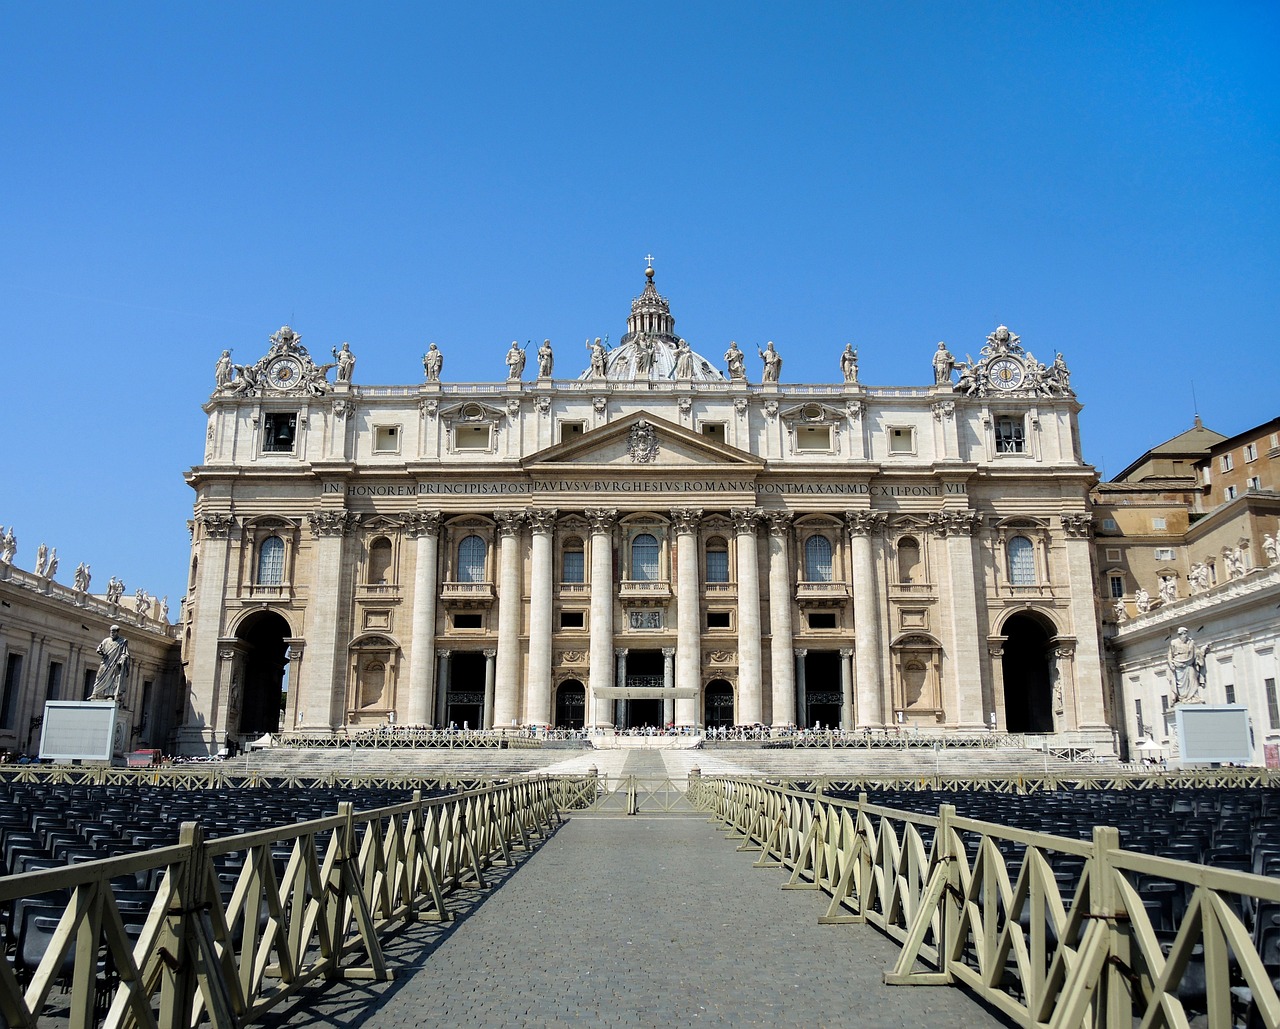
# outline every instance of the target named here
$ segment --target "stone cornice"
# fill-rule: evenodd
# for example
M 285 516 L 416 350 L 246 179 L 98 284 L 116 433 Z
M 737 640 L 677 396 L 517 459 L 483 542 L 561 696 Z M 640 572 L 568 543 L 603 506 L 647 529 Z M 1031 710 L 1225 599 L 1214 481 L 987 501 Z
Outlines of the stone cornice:
M 1168 603 L 1118 624 L 1116 633 L 1107 640 L 1113 648 L 1133 644 L 1150 635 L 1166 633 L 1196 615 L 1212 614 L 1255 601 L 1263 594 L 1273 591 L 1280 596 L 1280 565 L 1254 570 L 1245 575 L 1218 585 L 1207 591 Z

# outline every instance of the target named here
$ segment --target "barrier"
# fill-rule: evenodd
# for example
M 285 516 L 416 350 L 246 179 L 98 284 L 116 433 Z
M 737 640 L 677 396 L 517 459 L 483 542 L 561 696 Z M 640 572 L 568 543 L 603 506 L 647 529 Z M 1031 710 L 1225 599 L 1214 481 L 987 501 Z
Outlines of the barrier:
M 912 814 L 859 801 L 828 798 L 751 780 L 716 777 L 690 780 L 690 798 L 724 824 L 743 850 L 760 851 L 756 866 L 789 868 L 788 889 L 822 889 L 832 898 L 822 922 L 870 922 L 902 946 L 884 981 L 895 984 L 962 984 L 1024 1026 L 1187 1026 L 1188 1009 L 1207 1013 L 1209 1026 L 1280 1025 L 1280 1001 L 1248 921 L 1280 908 L 1280 881 L 1270 877 L 1220 869 L 1122 850 L 1116 828 L 1098 827 L 1086 842 L 959 817 L 951 805 L 942 805 L 936 815 Z M 1174 933 L 1161 936 L 1154 928 L 1137 884 L 1158 881 L 1175 884 L 1188 901 Z
M 559 820 L 557 797 L 570 787 L 541 776 L 490 788 L 356 812 L 345 802 L 334 816 L 208 841 L 198 823 L 185 823 L 178 845 L 120 857 L 0 878 L 0 904 L 63 893 L 66 907 L 47 928 L 47 945 L 34 966 L 24 965 L 21 945 L 13 963 L 0 960 L 0 1022 L 13 1029 L 32 1026 L 48 1012 L 52 989 L 60 979 L 70 987 L 69 1025 L 74 1029 L 103 1025 L 107 1029 L 189 1029 L 205 1018 L 218 1029 L 247 1025 L 316 978 L 385 980 L 392 976 L 382 956 L 380 936 L 395 926 L 420 919 L 449 920 L 448 895 L 462 887 L 486 888 L 486 871 L 500 861 L 510 864 L 513 848 L 529 848 Z M 118 883 L 129 877 L 158 879 L 153 901 L 128 924 L 118 901 Z

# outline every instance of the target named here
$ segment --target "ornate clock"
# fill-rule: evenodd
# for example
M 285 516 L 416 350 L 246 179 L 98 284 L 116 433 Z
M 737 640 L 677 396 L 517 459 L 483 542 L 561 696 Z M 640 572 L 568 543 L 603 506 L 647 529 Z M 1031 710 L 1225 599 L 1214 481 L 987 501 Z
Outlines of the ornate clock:
M 1022 384 L 1024 377 L 1024 369 L 1020 362 L 1010 357 L 1003 357 L 993 360 L 988 367 L 988 378 L 992 387 L 1001 390 L 1012 390 L 1017 388 Z
M 267 382 L 273 388 L 280 390 L 287 390 L 295 388 L 301 383 L 303 369 L 301 362 L 295 358 L 286 356 L 277 358 L 271 362 L 266 371 Z

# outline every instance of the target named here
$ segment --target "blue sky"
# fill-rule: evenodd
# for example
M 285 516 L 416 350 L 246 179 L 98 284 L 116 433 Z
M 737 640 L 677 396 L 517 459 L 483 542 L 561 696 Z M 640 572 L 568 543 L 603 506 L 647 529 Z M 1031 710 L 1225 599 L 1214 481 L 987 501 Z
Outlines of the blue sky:
M 713 358 L 734 338 L 748 351 L 772 338 L 785 358 L 783 381 L 834 381 L 845 341 L 860 348 L 862 381 L 877 385 L 927 384 L 936 341 L 975 354 L 996 323 L 1007 323 L 1043 361 L 1063 351 L 1082 403 L 1085 458 L 1110 474 L 1192 422 L 1194 393 L 1204 423 L 1229 435 L 1275 416 L 1280 266 L 1280 8 L 1272 3 L 494 4 L 30 4 L 2 0 L 0 10 L 0 332 L 5 373 L 0 418 L 0 524 L 16 527 L 19 566 L 30 569 L 39 542 L 58 547 L 64 583 L 79 560 L 91 563 L 97 591 L 112 574 L 175 603 L 185 584 L 191 493 L 181 475 L 201 458 L 206 401 L 220 350 L 255 361 L 278 326 L 290 323 L 317 357 L 350 340 L 359 384 L 416 383 L 428 340 L 445 350 L 447 381 L 500 379 L 509 341 L 551 338 L 568 375 L 588 335 L 620 336 L 650 251 L 682 336 Z

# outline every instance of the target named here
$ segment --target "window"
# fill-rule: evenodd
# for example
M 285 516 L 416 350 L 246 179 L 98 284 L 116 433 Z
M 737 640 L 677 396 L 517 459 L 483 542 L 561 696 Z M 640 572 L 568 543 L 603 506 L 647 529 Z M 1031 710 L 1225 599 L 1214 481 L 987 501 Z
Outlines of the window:
M 1023 536 L 1012 536 L 1007 543 L 1010 583 L 1015 586 L 1031 586 L 1036 584 L 1034 557 L 1034 548 L 1031 540 Z
M 374 438 L 374 453 L 398 453 L 399 449 L 400 433 L 399 426 L 376 426 Z
M 580 421 L 565 421 L 560 423 L 559 438 L 561 443 L 577 438 L 583 435 L 585 431 L 585 423 Z
M 1151 521 L 1153 530 L 1165 530 L 1167 527 L 1167 523 L 1165 517 L 1155 517 L 1153 516 Z
M 812 535 L 805 540 L 804 551 L 805 582 L 832 582 L 832 549 L 830 541 L 822 535 Z
M 466 536 L 460 543 L 458 551 L 459 566 L 458 571 L 458 581 L 464 583 L 478 583 L 487 581 L 486 574 L 486 545 L 483 539 L 474 535 Z
M 726 427 L 724 423 L 702 423 L 701 428 L 701 432 L 703 436 L 709 439 L 722 444 L 726 442 Z
M 14 729 L 13 722 L 22 667 L 22 654 L 9 654 L 7 658 L 3 691 L 0 695 L 0 728 Z
M 1104 518 L 1102 521 L 1102 529 L 1110 531 L 1118 531 L 1118 523 L 1112 518 Z
M 1142 708 L 1142 703 L 1140 699 L 1134 699 L 1135 712 L 1139 734 L 1141 735 L 1145 734 L 1146 728 L 1143 723 Z
M 1262 489 L 1260 477 L 1256 476 L 1252 476 L 1248 480 L 1247 488 L 1251 491 L 1259 491 Z
M 1233 684 L 1228 684 L 1224 686 L 1226 704 L 1236 704 L 1235 688 Z
M 1233 470 L 1233 459 L 1232 454 L 1228 453 L 1221 456 L 1221 469 L 1225 472 Z
M 490 445 L 490 427 L 486 425 L 459 425 L 454 429 L 455 450 L 487 450 Z
M 1000 454 L 1025 453 L 1024 423 L 1022 418 L 1003 416 L 996 419 L 995 431 L 996 435 L 996 451 Z
M 1121 561 L 1121 550 L 1118 548 L 1107 548 L 1105 552 L 1106 560 L 1111 561 Z
M 889 449 L 891 454 L 914 454 L 914 429 L 910 427 L 898 427 L 890 429 L 889 436 Z
M 726 540 L 716 537 L 708 540 L 706 546 L 706 559 L 705 580 L 709 583 L 729 583 L 728 551 Z
M 563 544 L 561 578 L 562 583 L 580 584 L 585 582 L 585 568 L 584 547 L 583 540 L 576 538 L 571 538 Z
M 707 611 L 707 629 L 727 629 L 731 628 L 731 616 L 729 611 Z
M 1225 498 L 1229 501 L 1236 499 L 1237 495 L 1237 488 L 1233 485 L 1228 485 L 1225 489 Z
M 46 699 L 51 701 L 59 699 L 63 668 L 62 663 L 50 661 L 49 665 L 46 686 Z
M 1246 462 L 1252 462 L 1257 460 L 1257 447 L 1256 443 L 1250 443 L 1245 446 L 1244 454 Z
M 1173 548 L 1156 548 L 1154 554 L 1154 559 L 1158 561 L 1171 561 L 1175 559 L 1175 552 Z
M 808 628 L 813 629 L 836 629 L 836 614 L 833 612 L 814 612 L 807 615 Z
M 285 549 L 284 541 L 278 536 L 272 535 L 262 540 L 259 546 L 257 577 L 257 585 L 276 586 L 283 584 L 284 555 Z
M 263 434 L 263 451 L 274 453 L 293 453 L 296 437 L 297 413 L 272 412 L 264 415 Z
M 904 584 L 912 584 L 920 575 L 921 557 L 919 542 L 913 537 L 904 537 L 898 541 L 898 557 L 899 583 Z
M 391 540 L 385 537 L 378 537 L 369 544 L 367 579 L 368 584 L 385 584 L 389 581 L 393 557 L 393 549 Z
M 457 613 L 453 615 L 453 624 L 455 629 L 483 629 L 482 615 L 477 613 Z
M 1125 594 L 1125 578 L 1121 575 L 1111 575 L 1109 578 L 1110 596 L 1114 599 L 1124 598 Z
M 581 611 L 561 611 L 560 616 L 560 629 L 583 629 L 585 626 L 585 612 Z
M 1264 682 L 1270 727 L 1273 730 L 1280 729 L 1280 703 L 1277 698 L 1276 683 L 1275 678 L 1266 678 Z
M 796 450 L 801 451 L 831 451 L 831 427 L 823 425 L 816 426 L 804 425 L 796 428 L 795 432 Z
M 632 539 L 631 550 L 631 579 L 639 581 L 653 582 L 659 580 L 659 547 L 657 539 L 652 534 L 642 533 Z

